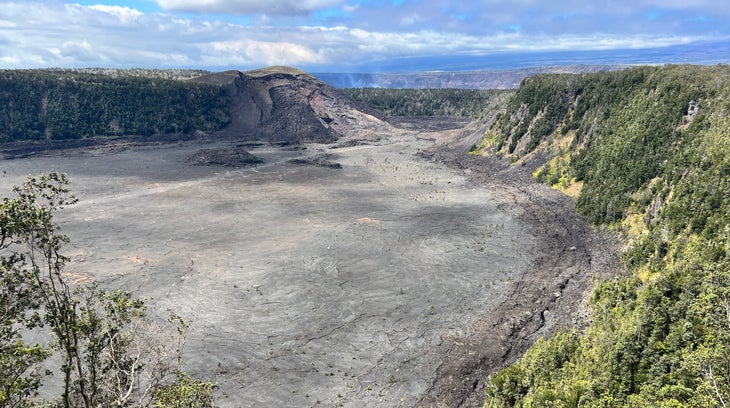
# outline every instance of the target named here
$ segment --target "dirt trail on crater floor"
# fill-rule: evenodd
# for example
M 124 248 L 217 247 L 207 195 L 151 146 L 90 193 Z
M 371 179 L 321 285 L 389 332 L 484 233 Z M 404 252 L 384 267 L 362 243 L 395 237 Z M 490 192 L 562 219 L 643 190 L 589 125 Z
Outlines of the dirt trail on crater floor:
M 455 136 L 454 130 L 416 134 L 406 130 L 362 144 L 307 145 L 305 150 L 258 145 L 249 150 L 265 164 L 239 169 L 211 166 L 192 166 L 186 159 L 202 148 L 234 146 L 235 141 L 183 140 L 161 145 L 131 145 L 121 149 L 88 147 L 18 160 L 3 160 L 0 184 L 4 192 L 30 174 L 53 170 L 67 171 L 80 202 L 59 214 L 62 231 L 71 237 L 68 271 L 81 279 L 93 279 L 108 287 L 124 287 L 147 299 L 151 314 L 162 319 L 173 311 L 192 323 L 186 353 L 190 372 L 219 382 L 218 402 L 222 407 L 385 406 L 480 406 L 487 372 L 515 358 L 532 341 L 556 328 L 583 321 L 583 295 L 595 276 L 605 276 L 620 270 L 611 239 L 596 232 L 574 214 L 572 200 L 535 183 L 517 170 L 492 161 L 463 154 L 463 149 L 438 144 Z M 342 167 L 318 166 L 311 158 L 324 154 Z

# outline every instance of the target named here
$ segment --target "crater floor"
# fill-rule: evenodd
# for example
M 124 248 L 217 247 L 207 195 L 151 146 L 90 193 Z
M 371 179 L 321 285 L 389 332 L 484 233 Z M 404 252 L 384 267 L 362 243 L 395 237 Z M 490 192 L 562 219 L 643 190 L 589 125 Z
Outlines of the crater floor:
M 58 213 L 58 220 L 71 241 L 65 252 L 72 258 L 66 270 L 80 279 L 96 279 L 103 287 L 128 289 L 147 300 L 150 314 L 163 320 L 174 311 L 192 324 L 186 347 L 187 371 L 219 383 L 218 404 L 223 407 L 388 406 L 414 406 L 431 388 L 451 350 L 474 332 L 475 323 L 515 295 L 515 284 L 536 265 L 548 233 L 533 226 L 513 208 L 503 206 L 505 197 L 492 186 L 468 179 L 464 172 L 415 154 L 432 146 L 433 141 L 401 134 L 374 144 L 331 149 L 324 145 L 308 145 L 306 151 L 263 145 L 249 149 L 266 163 L 242 169 L 190 165 L 186 158 L 201 148 L 224 147 L 230 142 L 185 141 L 172 144 L 111 149 L 88 148 L 46 156 L 4 161 L 0 184 L 4 193 L 27 175 L 54 169 L 68 173 L 79 203 Z M 325 153 L 333 153 L 341 169 L 289 163 L 289 159 Z

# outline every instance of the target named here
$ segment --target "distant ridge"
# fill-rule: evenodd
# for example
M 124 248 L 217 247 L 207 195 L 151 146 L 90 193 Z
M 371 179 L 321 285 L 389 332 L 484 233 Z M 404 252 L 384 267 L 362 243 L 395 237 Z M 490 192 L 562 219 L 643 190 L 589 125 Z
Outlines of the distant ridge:
M 528 68 L 509 70 L 488 70 L 453 72 L 437 72 L 383 73 L 313 73 L 314 76 L 336 88 L 365 88 L 369 87 L 382 88 L 408 88 L 412 89 L 435 88 L 490 89 L 517 89 L 524 78 L 545 73 L 588 73 L 624 69 L 627 65 L 566 65 Z
M 711 65 L 730 63 L 730 40 L 719 40 L 695 41 L 667 46 L 621 49 L 544 51 L 526 52 L 499 52 L 483 55 L 453 55 L 407 56 L 349 64 L 345 60 L 330 68 L 309 68 L 309 72 L 390 73 L 435 72 L 461 72 L 517 70 L 540 67 L 574 66 L 587 65 L 609 66 L 614 65 L 626 66 L 678 64 Z

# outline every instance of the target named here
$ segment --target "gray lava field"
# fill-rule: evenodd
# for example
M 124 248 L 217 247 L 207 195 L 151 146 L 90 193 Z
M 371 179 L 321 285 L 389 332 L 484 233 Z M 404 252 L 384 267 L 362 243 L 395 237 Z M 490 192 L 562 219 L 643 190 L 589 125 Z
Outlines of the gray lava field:
M 511 332 L 528 339 L 559 324 L 545 322 L 545 310 L 558 310 L 560 293 L 580 265 L 584 275 L 572 298 L 571 314 L 593 273 L 583 257 L 562 257 L 546 267 L 545 250 L 575 251 L 576 243 L 556 240 L 554 231 L 535 223 L 519 202 L 526 197 L 513 187 L 471 179 L 464 170 L 417 154 L 433 146 L 433 141 L 406 134 L 383 138 L 378 142 L 331 149 L 331 145 L 310 144 L 301 149 L 260 144 L 247 149 L 264 163 L 241 168 L 192 165 L 187 158 L 203 148 L 229 148 L 235 142 L 190 140 L 158 145 L 134 145 L 116 149 L 89 147 L 3 162 L 0 183 L 4 194 L 27 175 L 56 170 L 69 174 L 78 203 L 56 214 L 63 232 L 69 236 L 67 275 L 78 281 L 96 280 L 102 287 L 127 289 L 146 300 L 150 315 L 161 320 L 175 312 L 191 324 L 185 355 L 190 373 L 218 383 L 217 404 L 224 407 L 410 406 L 439 400 L 439 388 L 450 374 L 447 362 L 463 359 L 466 351 L 454 351 L 476 337 L 492 344 L 495 365 L 512 358 L 503 342 Z M 538 313 L 542 320 L 529 334 L 521 334 L 514 324 L 531 325 L 529 318 L 514 322 L 522 314 Z M 308 164 L 306 158 L 324 154 L 341 166 Z M 528 277 L 537 269 L 549 276 L 536 285 Z M 516 314 L 491 319 L 498 313 Z M 578 245 L 584 255 L 592 250 Z M 572 267 L 572 276 L 560 275 Z

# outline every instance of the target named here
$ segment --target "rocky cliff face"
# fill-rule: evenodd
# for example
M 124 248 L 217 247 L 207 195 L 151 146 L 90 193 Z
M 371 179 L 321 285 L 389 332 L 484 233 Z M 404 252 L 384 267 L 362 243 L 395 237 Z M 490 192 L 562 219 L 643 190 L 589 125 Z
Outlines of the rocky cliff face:
M 226 132 L 238 134 L 242 139 L 255 139 L 286 143 L 299 143 L 304 142 L 329 143 L 344 137 L 354 136 L 364 129 L 384 129 L 389 126 L 374 111 L 351 100 L 330 86 L 299 70 L 287 67 L 273 67 L 264 69 L 243 72 L 231 71 L 211 74 L 195 79 L 195 81 L 227 86 L 231 123 Z

